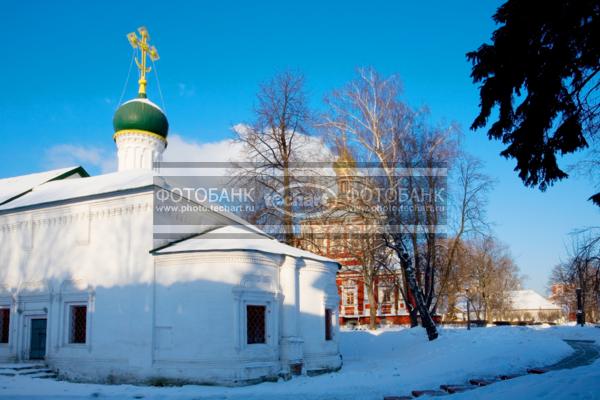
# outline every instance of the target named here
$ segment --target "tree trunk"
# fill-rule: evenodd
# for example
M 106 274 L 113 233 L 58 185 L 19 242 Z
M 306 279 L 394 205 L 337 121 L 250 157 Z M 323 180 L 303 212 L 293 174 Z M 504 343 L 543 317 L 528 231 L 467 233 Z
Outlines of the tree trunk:
M 367 286 L 368 290 L 369 308 L 370 321 L 369 319 L 369 330 L 377 330 L 377 320 L 376 322 L 378 304 L 377 303 L 374 292 L 374 285 L 372 282 Z
M 417 327 L 419 325 L 418 320 L 418 311 L 416 305 L 415 299 L 410 288 L 408 281 L 406 272 L 403 267 L 404 284 L 406 296 L 405 302 L 409 313 L 411 328 Z
M 418 285 L 414 268 L 407 253 L 404 253 L 399 256 L 411 291 L 415 300 L 416 304 L 421 320 L 421 325 L 425 328 L 430 341 L 435 340 L 438 336 L 437 329 L 424 300 L 423 294 Z
M 419 326 L 418 315 L 418 311 L 415 304 L 411 304 L 409 308 L 409 315 L 411 328 L 415 328 L 415 327 Z
M 292 195 L 290 187 L 291 180 L 289 168 L 287 160 L 286 162 L 285 160 L 283 170 L 283 188 L 284 194 L 283 198 L 284 202 L 284 217 L 283 215 L 284 233 L 283 231 L 284 242 L 289 245 L 294 245 L 293 240 L 293 232 L 292 228 L 293 222 L 293 212 L 292 201 L 293 203 Z

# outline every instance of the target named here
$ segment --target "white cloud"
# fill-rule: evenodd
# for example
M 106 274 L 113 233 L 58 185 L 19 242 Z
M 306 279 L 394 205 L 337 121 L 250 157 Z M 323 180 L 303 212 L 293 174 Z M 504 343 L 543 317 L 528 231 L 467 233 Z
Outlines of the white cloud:
M 231 139 L 225 139 L 213 142 L 199 142 L 187 139 L 177 134 L 171 134 L 168 139 L 168 146 L 163 156 L 163 162 L 217 162 L 228 163 L 242 160 L 243 148 L 241 144 L 236 142 Z M 169 175 L 209 175 L 218 176 L 228 174 L 229 167 L 219 168 L 208 168 L 204 166 L 200 168 L 175 168 L 163 169 L 159 172 Z
M 176 133 L 168 136 L 168 145 L 163 156 L 163 161 L 194 162 L 227 162 L 241 160 L 242 146 L 229 139 L 219 141 L 202 143 L 187 139 Z M 48 169 L 59 168 L 80 165 L 86 168 L 98 168 L 101 174 L 117 171 L 117 152 L 115 147 L 111 152 L 104 148 L 93 146 L 83 146 L 71 144 L 58 144 L 46 150 L 45 159 Z
M 178 134 L 171 134 L 168 138 L 168 145 L 163 155 L 163 162 L 237 162 L 246 160 L 243 145 L 231 139 L 209 142 L 202 142 L 187 138 Z M 117 149 L 113 147 L 112 151 L 99 147 L 68 144 L 59 144 L 47 149 L 45 159 L 49 169 L 80 165 L 86 168 L 98 168 L 101 174 L 117 171 Z M 300 145 L 302 158 L 312 161 L 331 160 L 331 154 L 329 150 L 324 144 L 321 139 L 304 135 L 298 135 L 298 141 Z M 233 129 L 243 129 L 244 125 L 236 125 Z M 217 172 L 216 168 L 213 172 Z
M 174 162 L 224 162 L 237 161 L 241 160 L 242 148 L 241 144 L 237 143 L 230 139 L 226 139 L 219 141 L 202 143 L 187 139 L 177 134 L 171 134 L 168 139 L 168 146 L 163 155 L 163 161 Z
M 294 141 L 296 150 L 296 156 L 299 160 L 297 161 L 314 162 L 328 162 L 333 159 L 333 155 L 330 149 L 327 147 L 322 138 L 313 136 L 306 135 L 301 133 L 296 133 Z M 233 130 L 242 136 L 248 134 L 249 130 L 248 126 L 244 124 L 238 124 L 233 127 Z
M 98 167 L 102 173 L 114 172 L 117 167 L 116 152 L 110 153 L 103 148 L 92 146 L 82 146 L 70 144 L 59 144 L 46 149 L 45 157 L 50 169 L 79 165 L 86 167 Z
M 219 141 L 209 142 L 199 142 L 191 140 L 177 134 L 171 134 L 168 139 L 168 146 L 163 156 L 163 161 L 174 162 L 234 162 L 247 161 L 242 144 L 231 139 L 224 139 Z M 298 133 L 296 141 L 300 158 L 309 161 L 328 161 L 332 160 L 332 154 L 321 138 L 309 136 Z M 242 124 L 238 124 L 232 128 L 237 132 L 243 132 L 248 128 Z

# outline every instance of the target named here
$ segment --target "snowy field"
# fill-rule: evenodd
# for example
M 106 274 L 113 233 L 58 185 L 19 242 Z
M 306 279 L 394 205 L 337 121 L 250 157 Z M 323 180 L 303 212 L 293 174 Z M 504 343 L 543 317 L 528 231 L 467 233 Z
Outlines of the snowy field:
M 571 354 L 572 348 L 561 339 L 583 339 L 600 341 L 600 329 L 589 327 L 570 327 L 503 327 L 466 329 L 442 329 L 438 340 L 429 343 L 422 329 L 379 330 L 373 333 L 366 331 L 342 331 L 341 336 L 341 348 L 345 364 L 340 372 L 313 377 L 297 377 L 287 382 L 267 383 L 251 386 L 231 388 L 211 386 L 189 386 L 164 388 L 124 385 L 81 384 L 21 377 L 0 377 L 0 399 L 145 399 L 242 399 L 246 400 L 261 399 L 382 399 L 386 395 L 408 395 L 412 389 L 435 389 L 441 384 L 455 384 L 464 382 L 470 378 L 483 378 L 497 375 L 524 372 L 526 368 L 547 366 Z M 458 395 L 451 395 L 452 399 L 490 398 L 497 399 L 567 398 L 600 399 L 600 361 L 590 366 L 533 376 L 527 376 L 495 384 Z

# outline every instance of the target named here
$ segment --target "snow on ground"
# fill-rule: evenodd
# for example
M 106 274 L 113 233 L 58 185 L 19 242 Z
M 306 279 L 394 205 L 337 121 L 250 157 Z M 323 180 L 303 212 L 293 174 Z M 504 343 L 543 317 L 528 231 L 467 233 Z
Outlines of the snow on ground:
M 542 375 L 528 375 L 510 380 L 495 383 L 486 387 L 470 391 L 457 395 L 452 395 L 452 400 L 476 399 L 502 400 L 506 399 L 517 400 L 544 399 L 553 400 L 564 399 L 575 400 L 600 399 L 600 359 L 590 365 L 571 369 L 552 371 Z M 589 326 L 584 328 L 572 326 L 570 327 L 557 327 L 546 329 L 541 329 L 537 331 L 543 336 L 552 336 L 564 339 L 579 340 L 593 340 L 600 345 L 600 329 Z
M 529 375 L 507 381 L 498 382 L 486 387 L 454 395 L 447 400 L 483 399 L 488 400 L 503 400 L 507 399 L 514 400 L 546 399 L 551 400 L 566 399 L 571 400 L 582 399 L 600 399 L 600 360 L 589 366 L 576 368 L 568 370 L 554 371 L 541 375 Z
M 296 377 L 289 381 L 232 388 L 190 385 L 181 387 L 159 388 L 146 386 L 81 384 L 47 380 L 34 380 L 24 377 L 0 377 L 0 399 L 81 399 L 88 398 L 129 399 L 133 398 L 156 399 L 295 399 L 382 399 L 384 395 L 404 395 L 415 389 L 433 389 L 442 384 L 462 383 L 468 379 L 504 374 L 522 372 L 529 367 L 540 367 L 549 365 L 569 355 L 572 350 L 562 339 L 592 339 L 600 342 L 600 329 L 572 327 L 548 328 L 508 327 L 471 329 L 441 329 L 439 340 L 428 342 L 423 329 L 400 329 L 380 330 L 373 333 L 366 331 L 342 331 L 341 336 L 341 350 L 344 357 L 344 368 L 339 372 L 313 377 Z M 464 398 L 486 391 L 495 394 L 518 385 L 524 390 L 537 390 L 537 386 L 530 388 L 527 382 L 547 382 L 540 386 L 540 393 L 549 393 L 553 375 L 563 377 L 560 371 L 538 377 L 524 377 L 467 393 Z M 593 371 L 588 375 L 598 381 L 598 363 L 588 367 Z M 564 376 L 564 384 L 577 383 L 581 378 Z M 509 395 L 498 394 L 500 399 Z

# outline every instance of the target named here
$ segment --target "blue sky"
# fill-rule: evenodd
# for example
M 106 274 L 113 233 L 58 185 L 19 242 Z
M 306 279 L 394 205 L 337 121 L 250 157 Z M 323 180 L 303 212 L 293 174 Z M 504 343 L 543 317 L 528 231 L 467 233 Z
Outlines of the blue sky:
M 103 160 L 114 157 L 111 122 L 129 69 L 131 49 L 124 35 L 141 25 L 147 26 L 162 58 L 157 65 L 171 131 L 190 143 L 215 142 L 231 136 L 231 125 L 251 119 L 257 85 L 287 67 L 303 71 L 314 106 L 319 107 L 324 94 L 351 79 L 357 66 L 373 66 L 384 74 L 398 73 L 404 84 L 404 98 L 414 106 L 428 105 L 435 121 L 457 122 L 463 129 L 466 149 L 484 161 L 487 173 L 498 181 L 491 195 L 488 213 L 498 237 L 508 245 L 526 278 L 525 286 L 543 291 L 551 267 L 564 257 L 569 231 L 598 223 L 600 211 L 585 200 L 594 190 L 585 179 L 575 178 L 559 183 L 545 193 L 523 187 L 513 170 L 514 162 L 500 158 L 501 144 L 488 141 L 484 133 L 467 131 L 477 111 L 477 88 L 471 83 L 465 53 L 488 41 L 494 25 L 490 17 L 501 2 L 491 1 L 376 1 L 223 1 L 115 2 L 19 1 L 5 0 L 0 15 L 1 58 L 0 67 L 0 157 L 3 161 L 0 177 L 40 171 L 60 164 L 66 150 L 73 153 L 63 161 L 67 163 L 79 157 L 93 174 L 103 170 Z M 153 75 L 149 77 L 149 97 L 161 105 Z M 127 87 L 125 99 L 135 96 L 135 74 Z

